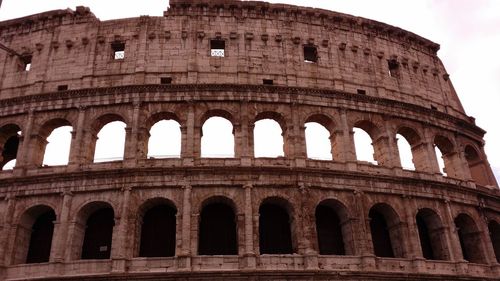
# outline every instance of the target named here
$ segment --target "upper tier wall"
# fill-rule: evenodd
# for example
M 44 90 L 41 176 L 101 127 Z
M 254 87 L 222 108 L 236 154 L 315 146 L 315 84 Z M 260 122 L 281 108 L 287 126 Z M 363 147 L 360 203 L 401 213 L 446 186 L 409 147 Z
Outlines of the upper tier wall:
M 100 21 L 86 8 L 78 7 L 76 11 L 66 10 L 53 11 L 0 23 L 0 42 L 21 55 L 31 54 L 32 60 L 31 71 L 25 71 L 21 57 L 0 51 L 0 99 L 57 91 L 59 85 L 68 85 L 69 89 L 115 86 L 133 84 L 158 84 L 161 77 L 171 77 L 176 84 L 217 83 L 262 84 L 263 79 L 272 79 L 275 85 L 334 89 L 358 94 L 358 89 L 365 91 L 367 95 L 412 103 L 441 111 L 462 119 L 466 116 L 445 70 L 436 53 L 440 46 L 414 34 L 395 27 L 374 21 L 323 10 L 257 2 L 221 1 L 210 1 L 210 4 L 199 1 L 173 1 L 164 17 L 146 17 L 106 21 Z M 226 42 L 225 58 L 210 57 L 210 39 L 221 38 Z M 312 44 L 318 49 L 318 63 L 305 63 L 303 45 Z M 113 57 L 112 41 L 125 43 L 125 59 L 116 61 Z M 397 73 L 389 75 L 389 61 L 397 63 Z

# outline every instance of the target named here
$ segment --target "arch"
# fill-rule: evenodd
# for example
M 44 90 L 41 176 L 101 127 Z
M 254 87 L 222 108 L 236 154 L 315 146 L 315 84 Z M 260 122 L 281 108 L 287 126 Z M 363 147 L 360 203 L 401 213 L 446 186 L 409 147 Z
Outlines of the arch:
M 5 170 L 14 168 L 18 152 L 20 140 L 21 130 L 19 126 L 15 124 L 6 124 L 0 128 L 0 149 L 1 153 L 0 158 L 0 169 Z
M 366 120 L 362 120 L 357 122 L 353 127 L 353 134 L 355 150 L 356 158 L 359 161 L 365 161 L 374 164 L 378 164 L 378 160 L 374 143 L 374 138 L 379 134 L 378 129 L 372 122 Z
M 378 203 L 371 208 L 369 212 L 371 236 L 375 255 L 379 257 L 384 257 L 401 258 L 405 257 L 405 251 L 403 241 L 403 234 L 402 225 L 398 215 L 392 207 L 384 203 Z
M 202 205 L 199 224 L 199 232 L 198 255 L 238 255 L 237 224 L 233 201 L 225 197 L 218 196 L 207 199 Z
M 308 158 L 322 160 L 333 160 L 333 148 L 331 140 L 331 134 L 329 130 L 323 125 L 317 122 L 306 122 L 305 125 L 305 136 L 307 156 Z
M 147 150 L 147 158 L 180 158 L 181 156 L 182 139 L 181 126 L 177 120 L 173 119 L 161 119 L 150 127 L 149 134 Z
M 455 148 L 452 142 L 446 137 L 440 135 L 436 135 L 434 139 L 435 150 L 438 162 L 438 166 L 440 167 L 440 171 L 443 175 L 453 177 L 458 177 L 460 173 L 457 169 L 459 161 L 460 161 L 458 155 L 455 151 Z
M 37 205 L 26 210 L 21 216 L 16 234 L 15 244 L 16 246 L 13 260 L 13 264 L 28 263 L 40 263 L 49 262 L 54 228 L 54 223 L 56 220 L 56 215 L 54 209 L 46 205 Z
M 283 157 L 286 155 L 286 146 L 287 148 L 285 133 L 286 128 L 283 116 L 281 114 L 274 112 L 261 112 L 255 118 L 253 131 L 254 153 L 254 157 L 274 157 L 272 158 Z
M 91 150 L 93 154 L 94 163 L 103 162 L 116 161 L 123 160 L 125 147 L 126 133 L 126 124 L 122 116 L 115 114 L 106 114 L 96 119 L 92 126 L 92 131 L 95 135 L 92 143 L 94 146 Z
M 175 256 L 176 238 L 176 218 L 177 210 L 171 201 L 163 198 L 152 198 L 143 203 L 139 209 L 139 232 L 140 236 L 138 257 L 170 257 Z
M 421 146 L 422 140 L 419 134 L 414 129 L 404 126 L 400 126 L 396 132 L 399 156 L 401 161 L 401 164 L 404 169 L 413 170 L 424 170 L 427 162 L 427 157 L 425 157 L 425 148 Z
M 34 163 L 37 165 L 67 165 L 69 161 L 69 157 L 71 145 L 72 137 L 71 133 L 73 129 L 72 125 L 68 120 L 61 118 L 55 118 L 44 123 L 41 127 L 39 133 L 39 137 L 37 140 L 37 149 L 33 152 L 35 155 Z
M 419 210 L 416 216 L 416 221 L 423 258 L 431 260 L 448 260 L 450 259 L 448 247 L 446 246 L 445 229 L 440 218 L 436 212 L 427 208 Z
M 488 228 L 491 241 L 494 251 L 497 263 L 500 263 L 500 225 L 497 221 L 491 220 L 488 224 Z
M 316 226 L 316 230 L 318 242 L 318 251 L 320 255 L 354 255 L 354 249 L 352 246 L 352 238 L 353 234 L 352 227 L 349 222 L 349 219 L 345 205 L 338 201 L 333 199 L 328 199 L 319 203 L 316 208 L 315 212 Z
M 80 210 L 77 215 L 77 223 L 75 227 L 75 235 L 74 239 L 79 242 L 79 255 L 76 255 L 81 259 L 109 259 L 111 254 L 112 239 L 114 224 L 114 212 L 113 208 L 109 203 L 101 201 L 89 202 L 83 207 Z
M 482 244 L 481 234 L 476 224 L 472 218 L 468 214 L 461 213 L 455 218 L 454 222 L 457 230 L 457 234 L 461 245 L 462 253 L 464 259 L 470 262 L 477 263 L 481 263 L 485 264 L 486 260 L 483 249 Z
M 219 116 L 211 116 L 202 124 L 201 141 L 201 157 L 220 158 L 230 158 L 235 157 L 235 140 L 233 123 L 227 118 Z
M 260 254 L 292 254 L 296 251 L 293 246 L 291 226 L 292 225 L 291 220 L 290 204 L 284 199 L 276 197 L 272 197 L 270 198 L 266 198 L 261 204 L 259 210 L 259 244 Z
M 470 172 L 472 178 L 477 184 L 486 186 L 490 184 L 489 172 L 488 171 L 489 168 L 486 162 L 483 158 L 478 149 L 471 145 L 466 145 L 464 149 L 465 157 L 467 161 Z

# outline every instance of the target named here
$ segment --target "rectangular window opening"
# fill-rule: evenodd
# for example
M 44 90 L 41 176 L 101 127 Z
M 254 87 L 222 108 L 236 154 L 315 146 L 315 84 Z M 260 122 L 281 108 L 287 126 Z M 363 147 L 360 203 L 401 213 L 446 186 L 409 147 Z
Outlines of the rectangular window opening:
M 399 66 L 398 61 L 390 59 L 392 60 L 388 60 L 388 64 L 389 74 L 390 77 L 395 77 L 395 78 L 399 77 Z
M 224 40 L 214 39 L 210 41 L 211 55 L 213 57 L 224 57 L 225 55 L 225 42 Z
M 318 60 L 317 48 L 314 46 L 310 45 L 306 45 L 305 47 L 304 45 L 304 61 L 310 63 L 316 63 Z
M 58 85 L 57 87 L 57 91 L 64 91 L 68 90 L 68 85 Z
M 115 42 L 110 46 L 112 46 L 114 58 L 116 60 L 121 60 L 125 58 L 125 43 L 121 42 Z
M 273 85 L 273 80 L 271 79 L 263 79 L 263 85 Z
M 26 55 L 28 56 L 23 56 L 21 59 L 23 63 L 23 67 L 24 71 L 29 71 L 31 70 L 32 62 L 32 56 L 30 55 Z
M 161 77 L 160 80 L 160 84 L 171 84 L 172 82 L 172 78 L 170 77 Z
M 361 95 L 366 95 L 366 90 L 361 89 L 357 89 L 357 93 Z

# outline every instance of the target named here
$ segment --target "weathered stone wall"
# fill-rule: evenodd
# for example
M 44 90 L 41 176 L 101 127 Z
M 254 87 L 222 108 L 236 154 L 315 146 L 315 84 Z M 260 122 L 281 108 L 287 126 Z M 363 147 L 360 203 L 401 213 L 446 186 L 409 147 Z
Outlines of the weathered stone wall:
M 0 41 L 21 54 L 32 54 L 32 68 L 26 72 L 19 57 L 0 51 L 0 146 L 4 151 L 6 139 L 20 131 L 16 168 L 0 173 L 0 272 L 2 279 L 63 278 L 78 279 L 85 275 L 108 280 L 208 279 L 223 280 L 333 280 L 496 280 L 500 271 L 488 228 L 489 221 L 500 222 L 500 193 L 482 148 L 484 131 L 466 117 L 436 53 L 438 46 L 415 35 L 387 25 L 333 12 L 257 2 L 218 1 L 205 4 L 174 1 L 163 19 L 147 17 L 101 22 L 85 9 L 52 12 L 0 23 Z M 175 257 L 155 258 L 138 257 L 138 231 L 142 207 L 159 198 L 167 199 L 177 210 Z M 201 208 L 206 201 L 224 199 L 235 209 L 239 254 L 227 256 L 204 256 L 197 254 Z M 283 201 L 290 216 L 294 255 L 271 255 L 259 253 L 259 206 L 269 200 Z M 84 221 L 89 211 L 104 205 L 112 207 L 115 219 L 110 260 L 80 260 Z M 314 209 L 322 203 L 333 205 L 342 213 L 343 234 L 348 256 L 319 255 Z M 31 220 L 39 207 L 53 209 L 56 218 L 49 263 L 24 264 Z M 201 158 L 201 127 L 210 116 L 221 116 L 233 123 L 235 143 L 235 158 Z M 183 146 L 180 159 L 146 159 L 150 126 L 165 118 L 180 122 Z M 93 163 L 96 134 L 107 122 L 120 120 L 127 124 L 124 161 Z M 254 158 L 253 124 L 262 118 L 271 118 L 279 122 L 284 135 L 285 157 L 276 158 Z M 41 167 L 47 137 L 54 128 L 65 124 L 74 127 L 68 166 Z M 375 257 L 368 215 L 373 206 L 387 212 L 398 258 Z M 333 161 L 307 159 L 304 123 L 314 121 L 330 130 Z M 440 236 L 444 260 L 424 260 L 415 219 L 421 209 L 436 215 L 430 225 Z M 465 262 L 454 219 L 466 215 L 473 223 L 474 246 L 481 252 L 481 262 Z M 353 137 L 353 127 L 363 128 L 372 137 L 377 165 L 356 160 Z M 398 132 L 411 141 L 415 171 L 402 170 L 395 139 Z M 209 39 L 219 37 L 226 41 L 225 58 L 210 57 Z M 318 48 L 319 62 L 304 63 L 302 47 L 310 42 Z M 125 60 L 113 60 L 111 42 L 125 43 Z M 440 174 L 433 145 L 444 151 L 447 177 Z M 397 75 L 389 76 L 388 63 L 392 59 L 400 64 Z M 160 77 L 172 77 L 172 85 L 160 85 Z M 262 79 L 274 79 L 274 86 L 262 85 Z M 68 85 L 69 90 L 56 91 L 59 85 Z M 366 95 L 358 94 L 357 89 L 366 89 Z

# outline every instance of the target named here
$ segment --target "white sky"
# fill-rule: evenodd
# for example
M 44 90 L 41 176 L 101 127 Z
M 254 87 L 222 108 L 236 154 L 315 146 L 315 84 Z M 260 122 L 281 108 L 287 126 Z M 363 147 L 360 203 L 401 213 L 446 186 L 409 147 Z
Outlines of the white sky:
M 385 0 L 350 0 L 316 1 L 280 0 L 281 1 L 270 0 L 269 2 L 311 6 L 369 18 L 397 26 L 413 32 L 441 44 L 439 55 L 451 75 L 451 79 L 468 114 L 476 118 L 477 125 L 488 131 L 486 138 L 486 151 L 491 165 L 500 181 L 500 145 L 500 127 L 497 123 L 500 119 L 500 110 L 496 110 L 500 103 L 500 0 Z M 168 5 L 168 1 L 161 0 L 128 1 L 110 0 L 4 0 L 0 9 L 0 20 L 15 18 L 49 10 L 71 8 L 81 5 L 90 7 L 92 12 L 102 20 L 117 18 L 134 17 L 142 15 L 161 16 Z

